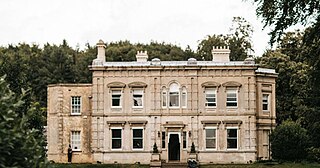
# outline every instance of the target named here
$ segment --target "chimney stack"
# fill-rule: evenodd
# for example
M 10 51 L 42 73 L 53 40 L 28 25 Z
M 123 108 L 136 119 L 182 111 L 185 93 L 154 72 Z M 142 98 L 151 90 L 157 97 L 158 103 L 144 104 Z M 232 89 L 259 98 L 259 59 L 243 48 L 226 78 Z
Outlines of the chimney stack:
M 96 65 L 103 65 L 103 64 L 105 61 L 105 49 L 106 47 L 103 41 L 102 40 L 98 40 L 100 41 L 96 44 L 97 46 L 97 52 L 98 50 L 97 58 L 93 60 L 93 63 L 91 64 Z
M 147 52 L 148 51 L 137 51 L 136 58 L 137 62 L 147 62 L 148 57 Z
M 231 60 L 229 59 L 230 51 L 229 46 L 214 46 L 212 50 L 212 61 L 217 62 L 228 62 Z

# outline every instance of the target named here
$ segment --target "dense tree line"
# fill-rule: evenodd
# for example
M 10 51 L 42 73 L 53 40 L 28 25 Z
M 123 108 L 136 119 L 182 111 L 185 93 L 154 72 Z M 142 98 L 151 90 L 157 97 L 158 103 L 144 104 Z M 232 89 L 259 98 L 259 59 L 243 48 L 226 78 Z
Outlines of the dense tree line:
M 263 66 L 276 69 L 279 74 L 277 81 L 277 120 L 280 125 L 275 131 L 273 135 L 273 143 L 277 144 L 280 142 L 283 147 L 281 151 L 273 147 L 274 159 L 291 160 L 301 160 L 308 158 L 316 161 L 320 161 L 320 91 L 320 0 L 253 0 L 257 5 L 257 15 L 263 19 L 265 26 L 270 26 L 272 29 L 270 33 L 270 45 L 276 46 L 276 49 L 268 51 L 263 55 L 260 62 Z M 305 30 L 290 32 L 286 32 L 286 29 L 298 23 L 308 26 Z M 299 134 L 307 139 L 304 145 L 298 144 L 303 141 L 294 141 L 289 142 L 284 140 L 297 136 L 293 134 Z M 304 150 L 299 152 L 291 149 L 293 145 L 299 146 Z M 288 124 L 287 119 L 291 122 L 295 122 L 300 128 L 293 124 Z M 281 134 L 286 135 L 286 137 L 280 138 L 274 138 Z M 306 138 L 303 129 L 306 129 Z M 294 129 L 297 131 L 289 131 Z M 278 131 L 282 132 L 279 135 Z M 291 134 L 286 133 L 291 132 Z

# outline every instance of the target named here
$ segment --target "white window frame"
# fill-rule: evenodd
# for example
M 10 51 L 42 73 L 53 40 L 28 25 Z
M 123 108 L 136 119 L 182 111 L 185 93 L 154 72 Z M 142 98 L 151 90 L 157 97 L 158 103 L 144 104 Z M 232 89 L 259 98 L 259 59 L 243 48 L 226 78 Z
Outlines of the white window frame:
M 180 103 L 181 99 L 180 96 L 181 96 L 180 92 L 180 88 L 178 83 L 174 82 L 170 84 L 169 88 L 169 92 L 168 97 L 169 97 L 168 101 L 169 105 L 169 108 L 180 108 Z M 171 104 L 171 97 L 173 96 L 178 97 L 178 100 L 176 101 L 178 104 L 174 106 L 172 105 Z M 173 85 L 176 85 L 177 88 L 174 88 Z
M 262 110 L 265 112 L 269 112 L 270 110 L 270 94 L 263 93 L 262 96 Z M 264 106 L 265 104 L 267 108 L 265 111 Z M 265 95 L 267 98 L 268 99 L 265 99 Z
M 237 88 L 229 87 L 231 88 L 226 88 L 226 107 L 229 108 L 237 108 L 239 104 L 238 99 L 238 90 Z M 233 93 L 237 95 L 234 97 L 229 97 L 228 96 L 229 93 Z M 236 106 L 228 106 L 228 103 L 236 103 Z M 231 99 L 229 98 L 234 98 L 237 100 L 235 101 L 228 101 L 228 98 Z
M 217 145 L 218 147 L 217 143 L 218 145 L 217 131 L 217 127 L 205 127 L 204 132 L 205 137 L 204 139 L 205 149 L 209 151 L 216 150 L 217 150 Z M 207 130 L 208 130 L 211 129 L 215 130 L 215 137 L 213 138 L 208 138 L 210 139 L 214 139 L 215 141 L 215 147 L 213 148 L 207 148 L 207 138 L 208 140 L 207 135 Z
M 111 108 L 122 108 L 122 104 L 123 98 L 122 90 L 112 89 L 111 92 Z M 113 95 L 120 95 L 119 106 L 113 106 Z
M 70 100 L 71 108 L 71 115 L 81 115 L 81 112 L 82 100 L 81 96 L 71 96 L 71 102 Z M 80 99 L 76 101 L 80 103 L 78 104 L 75 103 L 76 100 L 74 99 Z
M 186 87 L 184 87 L 182 88 L 181 97 L 181 107 L 183 108 L 187 108 L 187 97 L 188 99 L 187 95 L 187 91 Z
M 132 108 L 143 108 L 144 106 L 144 89 L 133 89 L 132 92 Z M 135 106 L 134 104 L 134 99 L 135 101 L 134 96 L 135 95 L 141 95 L 141 106 Z
M 145 138 L 144 137 L 144 128 L 142 127 L 133 127 L 131 133 L 132 131 L 132 150 L 144 150 L 144 145 L 145 147 L 144 142 Z M 135 140 L 134 136 L 133 131 L 136 130 L 142 130 L 142 148 L 134 148 L 133 143 L 134 138 Z
M 161 107 L 163 108 L 167 108 L 168 100 L 167 96 L 167 92 L 166 89 L 163 89 L 162 92 L 161 97 L 162 95 L 161 101 L 162 99 L 161 103 Z
M 72 130 L 74 131 L 71 131 L 70 138 L 70 142 L 72 150 L 73 151 L 81 151 L 81 131 L 76 130 Z M 74 145 L 77 144 L 78 144 L 78 146 Z M 77 147 L 77 149 L 74 148 Z
M 227 150 L 238 150 L 239 148 L 239 128 L 237 127 L 227 127 L 226 130 L 226 146 Z M 236 141 L 237 147 L 238 148 L 228 148 L 228 139 L 231 139 L 229 138 L 228 137 L 228 130 L 230 130 L 231 129 L 236 129 L 237 136 L 236 139 L 237 143 Z M 233 139 L 235 138 L 230 138 Z
M 110 137 L 111 141 L 110 142 L 110 146 L 111 150 L 117 151 L 121 151 L 123 148 L 123 128 L 121 127 L 112 127 L 110 130 Z M 119 148 L 113 148 L 112 145 L 112 141 L 115 139 L 120 139 L 118 138 L 113 138 L 112 135 L 112 131 L 114 130 L 120 130 L 121 132 L 120 143 L 121 141 L 121 147 Z
M 205 88 L 205 107 L 208 108 L 216 108 L 217 106 L 217 89 L 215 88 Z M 213 97 L 208 97 L 207 95 L 211 93 L 207 93 L 211 91 L 212 91 L 213 91 L 215 96 Z M 209 102 L 208 103 L 207 98 L 213 98 L 216 100 L 213 102 Z M 209 106 L 207 105 L 211 103 L 215 103 L 215 106 Z

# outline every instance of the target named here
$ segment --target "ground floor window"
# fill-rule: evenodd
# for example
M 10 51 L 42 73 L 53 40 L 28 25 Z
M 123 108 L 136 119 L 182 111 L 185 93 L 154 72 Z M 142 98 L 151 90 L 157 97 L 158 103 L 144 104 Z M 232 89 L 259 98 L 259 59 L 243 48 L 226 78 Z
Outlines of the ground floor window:
M 78 151 L 76 150 L 81 150 L 81 142 L 80 131 L 71 131 L 71 146 L 73 150 Z
M 236 128 L 227 128 L 227 149 L 238 149 L 238 129 Z
M 121 149 L 122 145 L 122 129 L 111 129 L 112 139 L 112 149 Z
M 142 149 L 143 147 L 143 129 L 138 128 L 134 128 L 132 129 L 133 135 L 133 149 Z
M 216 128 L 207 128 L 205 129 L 206 139 L 206 149 L 216 149 Z

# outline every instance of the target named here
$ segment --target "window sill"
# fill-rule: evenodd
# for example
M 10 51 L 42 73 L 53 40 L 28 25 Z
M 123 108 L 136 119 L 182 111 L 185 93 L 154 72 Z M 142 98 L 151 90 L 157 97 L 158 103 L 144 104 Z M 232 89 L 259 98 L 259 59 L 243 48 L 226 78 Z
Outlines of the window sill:
M 72 152 L 77 152 L 78 153 L 82 152 L 81 149 L 72 149 Z
M 79 113 L 75 114 L 76 113 L 72 114 L 71 112 L 70 116 L 81 116 L 81 113 L 77 114 Z

